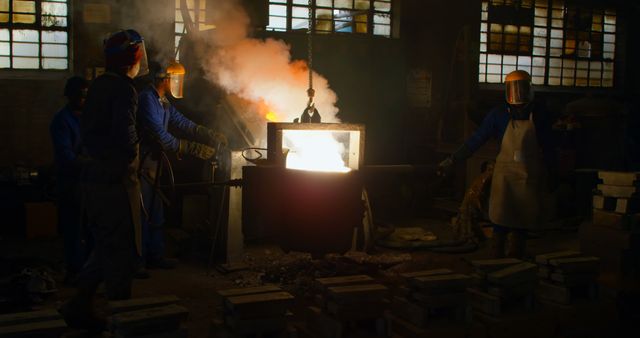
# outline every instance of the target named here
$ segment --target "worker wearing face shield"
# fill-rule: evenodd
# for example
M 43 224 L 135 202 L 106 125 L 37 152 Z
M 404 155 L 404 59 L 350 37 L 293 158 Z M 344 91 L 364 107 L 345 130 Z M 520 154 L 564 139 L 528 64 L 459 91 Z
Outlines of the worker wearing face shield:
M 489 139 L 495 137 L 500 143 L 500 150 L 496 160 L 492 181 L 489 205 L 489 217 L 494 225 L 493 240 L 493 255 L 498 258 L 506 256 L 520 258 L 524 256 L 527 232 L 541 227 L 552 217 L 555 204 L 550 192 L 555 186 L 555 180 L 551 179 L 554 173 L 555 159 L 551 128 L 552 122 L 549 114 L 541 103 L 535 102 L 530 76 L 526 71 L 518 70 L 507 74 L 505 81 L 505 102 L 491 110 L 475 133 L 452 155 L 440 163 L 440 173 L 445 173 L 457 162 L 463 161 L 469 157 Z
M 78 294 L 65 305 L 62 311 L 69 326 L 98 331 L 104 328 L 105 320 L 93 312 L 93 300 L 98 284 L 104 282 L 108 300 L 122 300 L 131 298 L 131 287 L 136 260 L 135 255 L 140 252 L 141 227 L 140 222 L 141 199 L 137 173 L 139 165 L 139 139 L 136 124 L 136 115 L 138 103 L 138 95 L 132 79 L 148 72 L 144 42 L 140 34 L 133 30 L 125 30 L 114 33 L 104 41 L 104 54 L 106 61 L 106 72 L 94 80 L 88 90 L 84 112 L 80 120 L 80 130 L 87 159 L 81 174 L 81 192 L 83 205 L 94 240 L 94 250 L 78 279 Z
M 186 72 L 184 67 L 175 61 L 164 65 L 156 63 L 151 64 L 152 85 L 142 91 L 139 96 L 138 120 L 142 136 L 141 145 L 142 160 L 141 169 L 141 183 L 144 211 L 142 215 L 143 235 L 143 266 L 150 268 L 170 269 L 174 266 L 173 262 L 164 258 L 163 203 L 160 197 L 161 192 L 154 187 L 158 173 L 159 161 L 162 161 L 161 152 L 168 151 L 177 153 L 178 157 L 185 156 L 190 156 L 207 161 L 213 161 L 220 150 L 228 144 L 224 135 L 201 125 L 196 124 L 178 111 L 172 104 L 169 98 L 178 99 L 183 97 L 183 80 Z M 168 131 L 169 126 L 173 127 L 196 141 L 177 138 Z M 142 278 L 146 277 L 146 271 L 139 269 L 137 275 Z

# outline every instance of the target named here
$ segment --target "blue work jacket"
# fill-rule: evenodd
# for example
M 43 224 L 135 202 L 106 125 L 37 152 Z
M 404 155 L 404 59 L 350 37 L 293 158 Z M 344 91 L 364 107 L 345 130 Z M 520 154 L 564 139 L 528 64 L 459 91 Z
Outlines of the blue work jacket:
M 80 172 L 80 166 L 76 160 L 81 151 L 82 145 L 80 131 L 80 123 L 79 119 L 69 107 L 66 106 L 55 114 L 50 124 L 49 130 L 53 145 L 55 166 L 58 178 L 77 179 Z
M 159 144 L 163 150 L 178 151 L 179 147 L 179 139 L 172 135 L 168 130 L 169 125 L 170 125 L 192 136 L 195 136 L 197 125 L 182 114 L 172 105 L 167 100 L 163 103 L 156 90 L 151 86 L 142 91 L 139 95 L 138 122 L 143 135 L 141 143 L 142 151 L 153 149 L 155 144 Z

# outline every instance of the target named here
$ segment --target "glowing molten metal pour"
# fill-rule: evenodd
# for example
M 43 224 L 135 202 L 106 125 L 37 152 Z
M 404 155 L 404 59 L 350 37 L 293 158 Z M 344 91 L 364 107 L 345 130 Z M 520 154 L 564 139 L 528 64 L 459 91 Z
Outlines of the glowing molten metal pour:
M 332 131 L 288 130 L 283 134 L 285 145 L 289 150 L 286 162 L 286 167 L 292 169 L 327 172 L 340 172 L 345 173 L 352 170 L 346 166 L 342 156 L 345 150 L 343 145 L 333 138 Z
M 332 131 L 320 130 L 288 130 L 283 134 L 284 148 L 289 150 L 286 160 L 286 168 L 299 170 L 346 173 L 353 169 L 347 167 L 343 158 L 345 151 L 344 145 L 335 139 Z M 279 114 L 269 109 L 263 104 L 260 108 L 265 118 L 268 122 L 277 122 Z

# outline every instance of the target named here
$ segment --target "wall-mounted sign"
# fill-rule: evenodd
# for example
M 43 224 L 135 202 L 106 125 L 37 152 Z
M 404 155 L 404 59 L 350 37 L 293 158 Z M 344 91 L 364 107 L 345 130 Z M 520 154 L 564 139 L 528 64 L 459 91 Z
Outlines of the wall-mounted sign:
M 94 3 L 92 4 L 85 4 L 83 10 L 83 17 L 84 23 L 101 24 L 106 24 L 111 22 L 111 6 L 107 4 L 102 4 Z
M 407 94 L 410 107 L 421 108 L 430 108 L 432 100 L 432 73 L 424 69 L 411 69 L 407 77 Z

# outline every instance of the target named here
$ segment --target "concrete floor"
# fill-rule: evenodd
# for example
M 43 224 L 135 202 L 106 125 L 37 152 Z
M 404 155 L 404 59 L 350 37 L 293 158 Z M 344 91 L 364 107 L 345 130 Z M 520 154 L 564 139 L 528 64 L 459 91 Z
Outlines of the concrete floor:
M 186 324 L 191 337 L 209 337 L 209 331 L 212 320 L 217 314 L 217 303 L 216 290 L 234 287 L 260 285 L 264 280 L 273 281 L 278 272 L 291 273 L 280 269 L 287 264 L 295 266 L 297 261 L 300 266 L 308 266 L 309 256 L 298 254 L 285 255 L 278 248 L 270 246 L 253 246 L 245 249 L 246 261 L 250 269 L 224 275 L 216 271 L 207 271 L 203 262 L 183 259 L 175 270 L 151 270 L 151 279 L 134 281 L 134 297 L 173 295 L 179 296 L 191 313 Z M 612 301 L 604 293 L 599 302 L 578 309 L 538 307 L 535 315 L 522 316 L 505 327 L 503 323 L 482 326 L 478 337 L 526 337 L 602 337 L 604 331 L 615 335 L 605 334 L 611 338 L 621 333 L 613 333 L 619 326 Z M 471 271 L 469 260 L 489 257 L 489 244 L 485 241 L 476 252 L 464 254 L 448 254 L 425 251 L 406 252 L 390 250 L 378 250 L 372 257 L 398 258 L 402 263 L 384 267 L 378 271 L 368 263 L 335 265 L 339 274 L 370 272 L 383 280 L 392 281 L 395 273 L 425 269 L 446 267 L 458 272 L 466 273 Z M 61 261 L 61 245 L 59 240 L 34 240 L 26 242 L 5 239 L 0 241 L 0 257 L 8 261 L 21 257 L 28 257 L 59 266 Z M 545 233 L 529 240 L 527 252 L 529 256 L 555 251 L 579 248 L 577 233 L 570 231 L 558 231 Z M 290 278 L 284 280 L 284 287 L 298 296 L 301 305 L 310 300 L 303 290 L 304 278 Z M 73 289 L 60 285 L 59 291 L 37 307 L 52 307 L 60 305 L 73 294 Z M 315 271 L 316 276 L 324 276 L 331 273 L 331 264 L 322 261 L 323 272 Z M 556 324 L 561 317 L 564 325 Z M 314 276 L 308 276 L 307 281 Z

